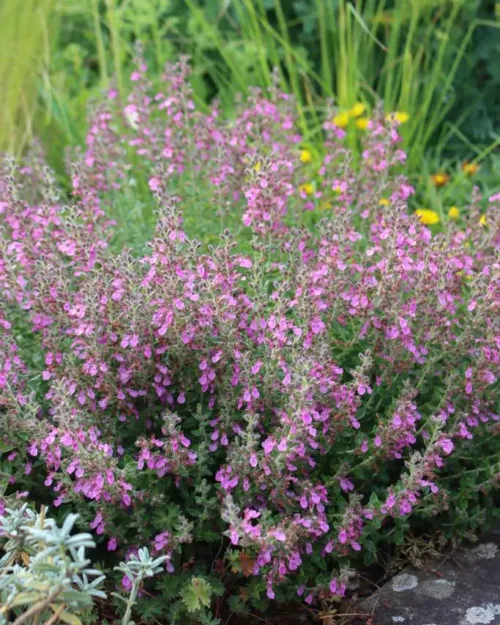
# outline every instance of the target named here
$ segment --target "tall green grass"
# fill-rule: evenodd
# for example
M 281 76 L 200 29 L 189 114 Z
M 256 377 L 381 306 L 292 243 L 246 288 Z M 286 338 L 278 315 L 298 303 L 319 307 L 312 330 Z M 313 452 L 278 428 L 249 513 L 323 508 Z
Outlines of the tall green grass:
M 34 133 L 49 139 L 57 160 L 65 145 L 82 141 L 87 101 L 114 80 L 124 98 L 136 40 L 144 42 L 153 71 L 159 76 L 164 63 L 184 51 L 192 56 L 194 89 L 199 103 L 215 93 L 228 109 L 233 105 L 236 93 L 247 93 L 251 86 L 269 87 L 273 81 L 273 68 L 277 68 L 282 88 L 295 93 L 302 132 L 310 142 L 318 131 L 325 97 L 334 98 L 339 109 L 349 109 L 358 100 L 372 106 L 381 98 L 387 111 L 402 110 L 411 116 L 403 128 L 409 155 L 410 171 L 417 171 L 430 145 L 434 154 L 442 154 L 451 137 L 461 141 L 460 119 L 451 124 L 443 124 L 458 94 L 454 90 L 454 80 L 479 21 L 466 23 L 467 0 L 310 0 L 310 9 L 317 22 L 317 50 L 308 50 L 292 36 L 298 24 L 290 22 L 288 0 L 273 0 L 272 4 L 267 0 L 73 0 L 69 3 L 52 0 L 4 0 L 0 7 L 0 35 L 4 48 L 0 61 L 0 81 L 3 105 L 0 114 L 0 146 L 19 153 Z M 81 60 L 73 66 L 68 65 L 69 47 Z M 498 29 L 498 23 L 481 23 Z
M 6 150 L 18 154 L 32 138 L 35 131 L 33 121 L 37 107 L 36 83 L 43 63 L 49 63 L 50 56 L 51 18 L 54 7 L 54 0 L 1 0 L 0 5 L 0 103 L 0 150 Z
M 318 44 L 321 52 L 320 71 L 315 73 L 306 50 L 293 46 L 282 0 L 274 0 L 277 25 L 272 27 L 266 17 L 264 0 L 233 0 L 231 5 L 238 16 L 238 34 L 251 50 L 254 43 L 259 47 L 259 66 L 255 74 L 261 85 L 269 85 L 272 66 L 280 66 L 282 83 L 297 96 L 302 121 L 307 123 L 307 130 L 312 131 L 315 118 L 303 114 L 314 102 L 316 95 L 333 97 L 340 109 L 349 109 L 357 100 L 373 104 L 382 97 L 386 112 L 401 110 L 409 113 L 410 119 L 404 130 L 410 154 L 410 168 L 417 167 L 431 141 L 441 148 L 446 135 L 436 137 L 457 95 L 453 90 L 453 82 L 477 24 L 472 22 L 463 34 L 456 27 L 469 0 L 403 0 L 390 9 L 388 0 L 366 0 L 362 3 L 355 0 L 312 0 L 318 19 Z M 203 10 L 192 0 L 187 0 L 197 20 L 200 39 L 209 38 L 225 60 L 227 41 L 203 17 Z M 233 60 L 227 63 L 226 73 L 231 75 L 230 86 L 248 82 L 243 68 Z

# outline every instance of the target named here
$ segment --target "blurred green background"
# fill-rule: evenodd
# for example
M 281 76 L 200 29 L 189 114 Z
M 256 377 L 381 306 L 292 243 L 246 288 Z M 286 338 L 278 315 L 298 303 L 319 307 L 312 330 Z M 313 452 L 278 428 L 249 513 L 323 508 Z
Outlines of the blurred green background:
M 160 82 L 164 63 L 186 53 L 192 58 L 192 79 L 198 106 L 218 97 L 230 115 L 237 93 L 245 94 L 253 86 L 270 86 L 273 68 L 278 67 L 282 87 L 296 94 L 302 132 L 311 144 L 319 134 L 321 113 L 327 98 L 333 98 L 342 111 L 361 101 L 372 107 L 381 98 L 387 111 L 403 111 L 410 115 L 403 132 L 409 156 L 408 174 L 423 184 L 433 172 L 458 170 L 464 160 L 482 163 L 477 178 L 486 188 L 494 188 L 500 175 L 500 3 L 485 0 L 0 0 L 0 35 L 2 43 L 0 62 L 0 149 L 21 154 L 36 136 L 41 139 L 52 167 L 62 172 L 66 147 L 84 142 L 88 103 L 113 82 L 125 100 L 129 86 L 129 77 L 135 42 L 143 44 L 153 80 Z M 426 201 L 432 201 L 434 191 L 430 182 L 422 193 Z

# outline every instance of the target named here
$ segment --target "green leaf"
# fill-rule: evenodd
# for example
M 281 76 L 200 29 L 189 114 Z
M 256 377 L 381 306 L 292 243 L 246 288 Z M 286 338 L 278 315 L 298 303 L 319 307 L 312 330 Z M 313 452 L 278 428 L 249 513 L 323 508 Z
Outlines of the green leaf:
M 128 599 L 115 592 L 111 592 L 110 594 L 117 599 L 118 599 L 127 605 Z
M 212 614 L 203 612 L 196 618 L 198 618 L 201 625 L 220 625 L 221 623 L 220 619 L 216 618 L 212 618 Z
M 12 603 L 12 607 L 23 605 L 29 605 L 36 602 L 40 600 L 41 596 L 39 593 L 33 592 L 20 592 L 17 596 Z
M 37 579 L 30 581 L 29 586 L 30 586 L 30 590 L 42 592 L 42 593 L 47 591 L 50 587 L 50 585 L 49 581 L 47 581 L 35 580 Z
M 209 583 L 205 579 L 198 577 L 193 577 L 188 585 L 185 586 L 182 593 L 182 600 L 188 612 L 195 612 L 199 610 L 203 607 L 210 607 L 210 600 L 212 593 L 212 589 Z
M 77 590 L 69 588 L 71 589 L 64 590 L 61 595 L 62 601 L 67 604 L 71 604 L 74 600 L 81 606 L 91 606 L 93 602 L 92 601 L 91 597 Z
M 14 449 L 15 447 L 13 444 L 9 445 L 0 440 L 0 454 L 8 452 Z
M 216 596 L 223 596 L 225 592 L 225 587 L 221 580 L 215 577 L 211 577 L 209 583 L 212 593 Z
M 59 614 L 59 619 L 63 622 L 68 624 L 69 625 L 82 625 L 82 621 L 80 620 L 78 616 L 75 615 L 65 611 L 64 611 Z
M 247 607 L 242 600 L 240 596 L 236 595 L 229 596 L 228 603 L 229 609 L 236 614 L 242 614 L 246 612 L 248 608 Z

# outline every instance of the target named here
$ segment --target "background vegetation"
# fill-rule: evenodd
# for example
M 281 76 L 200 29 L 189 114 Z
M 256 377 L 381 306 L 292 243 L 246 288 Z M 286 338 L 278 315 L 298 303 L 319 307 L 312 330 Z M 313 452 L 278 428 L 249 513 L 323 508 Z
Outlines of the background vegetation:
M 360 100 L 372 104 L 381 97 L 387 111 L 402 110 L 411 115 L 405 131 L 412 171 L 422 174 L 422 159 L 427 158 L 423 171 L 443 167 L 443 161 L 481 160 L 494 152 L 499 142 L 500 111 L 500 13 L 496 2 L 485 0 L 76 0 L 69 3 L 55 0 L 4 0 L 0 7 L 0 32 L 4 46 L 0 68 L 3 107 L 0 140 L 1 148 L 21 152 L 33 136 L 41 136 L 53 165 L 62 168 L 64 147 L 82 143 L 85 131 L 85 115 L 89 100 L 114 80 L 123 98 L 127 94 L 129 70 L 135 41 L 143 41 L 150 64 L 160 78 L 164 62 L 183 53 L 191 55 L 193 64 L 193 83 L 200 102 L 219 96 L 227 109 L 233 105 L 235 93 L 245 93 L 254 85 L 269 86 L 273 68 L 278 66 L 283 87 L 295 93 L 300 103 L 301 120 L 306 136 L 313 138 L 317 130 L 315 113 L 323 106 L 320 96 L 334 97 L 341 108 L 348 108 Z M 495 158 L 489 165 L 498 168 Z

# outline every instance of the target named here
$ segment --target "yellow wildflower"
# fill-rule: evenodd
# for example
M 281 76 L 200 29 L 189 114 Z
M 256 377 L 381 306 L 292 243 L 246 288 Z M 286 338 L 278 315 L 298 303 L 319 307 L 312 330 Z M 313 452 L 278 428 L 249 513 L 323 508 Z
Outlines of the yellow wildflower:
M 383 198 L 380 199 L 378 203 L 382 206 L 389 206 L 390 204 L 390 202 L 388 198 L 383 197 Z
M 487 225 L 487 220 L 485 215 L 481 215 L 481 216 L 479 220 L 479 224 L 484 227 L 485 226 Z
M 337 127 L 342 128 L 346 127 L 348 125 L 350 117 L 348 113 L 346 112 L 345 112 L 337 114 L 332 121 Z
M 395 120 L 402 124 L 406 123 L 409 119 L 410 118 L 409 114 L 403 111 L 398 111 L 391 113 L 386 116 L 386 120 L 389 121 Z
M 438 172 L 438 173 L 431 175 L 431 178 L 435 185 L 435 186 L 440 187 L 445 185 L 449 180 L 450 176 L 447 174 L 442 172 Z
M 311 195 L 314 191 L 314 187 L 312 183 L 304 183 L 299 186 L 299 191 L 304 193 L 307 195 Z
M 361 117 L 355 121 L 356 127 L 362 130 L 366 130 L 368 127 L 370 120 L 369 118 L 365 117 Z
M 470 163 L 466 161 L 462 164 L 462 169 L 465 174 L 469 176 L 472 176 L 478 172 L 479 166 L 478 164 L 474 162 Z
M 300 155 L 300 161 L 305 164 L 311 163 L 312 161 L 312 156 L 311 151 L 307 149 L 302 149 Z
M 366 108 L 365 104 L 361 103 L 362 102 L 358 102 L 354 104 L 354 105 L 348 112 L 350 116 L 355 118 L 359 117 L 365 112 Z
M 439 223 L 440 219 L 437 212 L 429 209 L 417 209 L 415 212 L 419 218 L 421 223 L 427 225 L 433 225 Z
M 332 205 L 330 201 L 326 200 L 322 200 L 319 205 L 319 209 L 322 210 L 327 210 L 332 208 Z
M 261 162 L 257 162 L 253 167 L 254 171 L 258 172 L 260 171 L 262 166 Z
M 408 113 L 401 111 L 397 111 L 395 114 L 395 118 L 400 124 L 404 124 L 408 121 L 410 117 Z
M 458 220 L 460 216 L 460 212 L 458 208 L 459 207 L 453 206 L 449 209 L 448 214 L 448 215 L 451 219 L 455 220 Z

